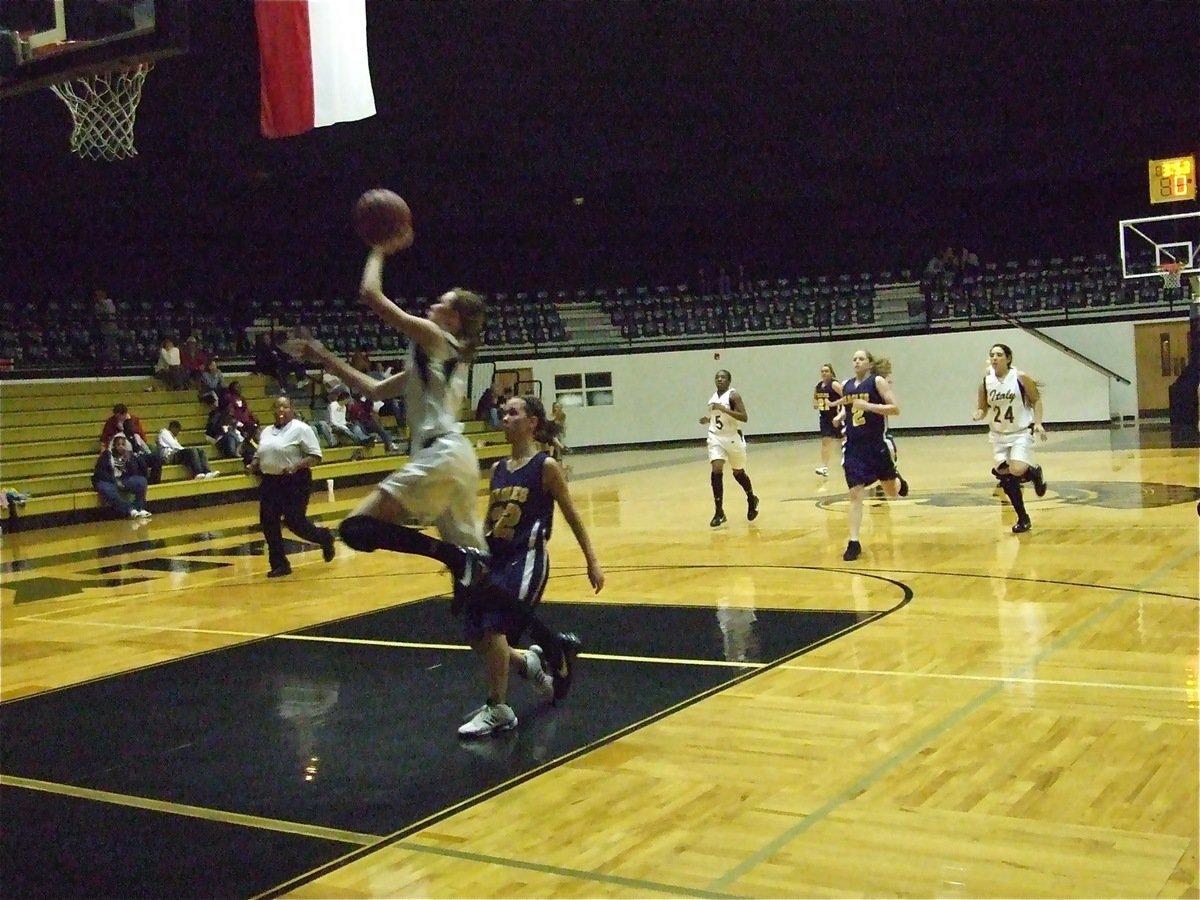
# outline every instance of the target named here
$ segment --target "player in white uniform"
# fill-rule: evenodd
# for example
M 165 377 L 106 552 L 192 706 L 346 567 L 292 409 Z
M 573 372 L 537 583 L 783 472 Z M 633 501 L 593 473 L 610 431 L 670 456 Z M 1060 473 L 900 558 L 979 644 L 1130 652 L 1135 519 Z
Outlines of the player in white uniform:
M 344 543 L 363 552 L 384 549 L 427 556 L 448 565 L 455 578 L 455 596 L 478 585 L 486 573 L 486 544 L 476 502 L 480 469 L 474 449 L 463 433 L 458 416 L 464 395 L 469 364 L 483 328 L 484 314 L 482 297 L 458 287 L 442 294 L 423 318 L 405 312 L 382 293 L 382 272 L 385 255 L 412 245 L 412 230 L 384 246 L 373 248 L 365 265 L 359 298 L 384 320 L 404 333 L 410 341 L 405 370 L 379 382 L 357 370 L 313 340 L 294 341 L 290 349 L 329 368 L 369 400 L 386 400 L 404 393 L 411 444 L 409 463 L 387 477 L 343 522 L 338 531 Z M 401 523 L 415 519 L 437 527 L 441 541 Z
M 995 467 L 992 471 L 1016 511 L 1018 519 L 1011 530 L 1017 534 L 1030 531 L 1031 523 L 1022 497 L 1021 481 L 1032 481 L 1037 497 L 1045 496 L 1046 486 L 1041 467 L 1034 463 L 1034 434 L 1044 441 L 1046 437 L 1041 396 L 1036 382 L 1031 376 L 1012 367 L 1012 350 L 1006 344 L 994 344 L 989 351 L 990 366 L 978 390 L 977 405 L 973 418 L 976 422 L 987 417 Z
M 700 424 L 709 426 L 707 442 L 711 470 L 710 481 L 716 510 L 709 526 L 717 527 L 727 521 L 723 508 L 723 469 L 726 461 L 730 463 L 734 478 L 745 491 L 748 505 L 746 518 L 751 522 L 757 517 L 759 500 L 753 493 L 751 480 L 744 471 L 746 462 L 746 442 L 740 426 L 749 420 L 743 398 L 731 387 L 731 374 L 726 370 L 719 370 L 715 377 L 716 390 L 708 402 L 709 414 L 698 419 Z

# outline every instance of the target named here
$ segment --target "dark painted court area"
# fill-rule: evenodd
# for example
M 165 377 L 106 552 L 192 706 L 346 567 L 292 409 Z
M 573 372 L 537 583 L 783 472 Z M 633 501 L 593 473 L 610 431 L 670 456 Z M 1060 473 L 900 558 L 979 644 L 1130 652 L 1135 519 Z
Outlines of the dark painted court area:
M 467 650 L 397 647 L 383 642 L 460 645 L 459 628 L 440 599 L 401 606 L 4 704 L 0 709 L 4 816 L 2 891 L 8 897 L 252 896 L 385 836 L 403 832 L 534 770 L 745 675 L 751 669 L 702 664 L 713 660 L 777 661 L 868 621 L 879 613 L 778 611 L 556 603 L 544 608 L 553 625 L 578 629 L 586 642 L 574 693 L 559 707 L 544 706 L 526 684 L 514 677 L 509 699 L 521 721 L 517 732 L 472 743 L 457 739 L 457 725 L 482 701 L 479 663 Z M 152 810 L 11 785 L 14 778 L 196 808 L 189 816 L 178 809 Z M 588 653 L 648 658 L 636 661 L 586 658 Z M 234 822 L 234 815 L 262 817 L 263 823 Z

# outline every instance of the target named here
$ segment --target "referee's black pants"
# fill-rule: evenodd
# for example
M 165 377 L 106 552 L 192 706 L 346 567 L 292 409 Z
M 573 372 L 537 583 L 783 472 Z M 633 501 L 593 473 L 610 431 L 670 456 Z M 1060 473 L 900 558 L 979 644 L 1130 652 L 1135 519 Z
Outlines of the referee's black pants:
M 331 534 L 329 530 L 316 525 L 307 518 L 307 508 L 310 496 L 312 476 L 308 468 L 289 475 L 273 475 L 263 474 L 260 487 L 260 522 L 268 550 L 270 569 L 289 568 L 283 544 L 281 521 L 296 535 L 305 540 L 320 544 L 327 542 Z

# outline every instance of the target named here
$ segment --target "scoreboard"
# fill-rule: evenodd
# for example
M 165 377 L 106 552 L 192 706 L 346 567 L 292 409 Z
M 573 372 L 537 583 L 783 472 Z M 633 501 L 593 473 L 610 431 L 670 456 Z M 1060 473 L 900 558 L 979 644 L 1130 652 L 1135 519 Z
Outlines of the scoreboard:
M 1154 204 L 1179 201 L 1195 200 L 1197 195 L 1196 190 L 1196 155 L 1185 156 L 1149 161 L 1149 184 L 1150 202 Z

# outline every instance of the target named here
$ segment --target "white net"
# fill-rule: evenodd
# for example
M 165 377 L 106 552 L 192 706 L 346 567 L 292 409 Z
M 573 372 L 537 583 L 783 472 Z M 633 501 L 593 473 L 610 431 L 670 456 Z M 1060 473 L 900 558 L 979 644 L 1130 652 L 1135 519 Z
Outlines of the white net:
M 113 161 L 137 156 L 134 141 L 134 127 L 137 109 L 146 75 L 153 67 L 153 62 L 143 62 L 130 69 L 104 72 L 79 77 L 50 87 L 69 109 L 73 120 L 73 128 L 70 140 L 70 150 L 82 159 Z
M 1159 267 L 1163 282 L 1163 288 L 1168 290 L 1179 289 L 1181 286 L 1181 264 L 1162 264 Z

